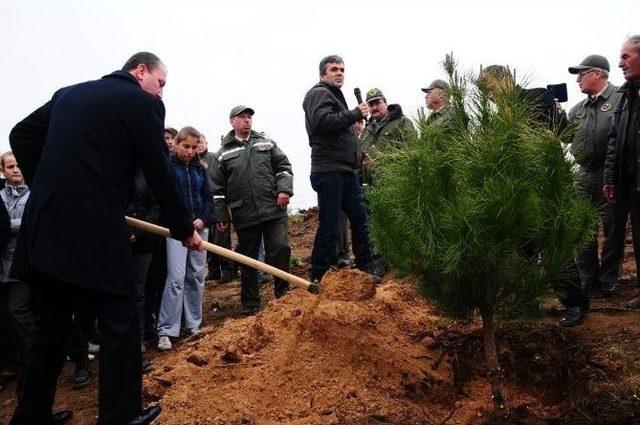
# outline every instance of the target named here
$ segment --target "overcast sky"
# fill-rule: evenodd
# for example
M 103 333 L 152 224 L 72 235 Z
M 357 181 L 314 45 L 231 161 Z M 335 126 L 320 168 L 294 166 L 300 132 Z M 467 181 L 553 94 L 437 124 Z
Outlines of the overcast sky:
M 13 125 L 46 101 L 60 87 L 101 77 L 119 68 L 132 53 L 146 49 L 159 55 L 170 71 L 164 97 L 167 112 L 166 125 L 178 128 L 190 124 L 206 134 L 212 151 L 217 149 L 220 136 L 229 131 L 228 112 L 237 103 L 255 108 L 254 129 L 266 132 L 281 146 L 293 164 L 295 186 L 294 207 L 314 206 L 316 197 L 309 184 L 310 154 L 301 105 L 305 92 L 318 81 L 318 62 L 324 55 L 340 54 L 347 65 L 344 91 L 351 108 L 356 104 L 352 89 L 358 85 L 363 92 L 375 86 L 382 89 L 390 103 L 400 103 L 407 116 L 414 117 L 416 109 L 424 103 L 420 88 L 435 78 L 445 78 L 441 65 L 446 52 L 454 51 L 463 71 L 477 70 L 480 64 L 502 63 L 517 69 L 517 76 L 527 76 L 531 87 L 567 81 L 569 89 L 567 108 L 581 99 L 574 76 L 567 74 L 567 66 L 578 64 L 588 54 L 598 53 L 608 57 L 612 68 L 610 81 L 619 85 L 624 81 L 617 66 L 620 46 L 627 36 L 639 32 L 640 2 L 636 1 L 443 1 L 439 2 L 413 1 L 205 1 L 69 0 L 25 1 L 0 0 L 0 151 L 9 150 L 8 135 Z

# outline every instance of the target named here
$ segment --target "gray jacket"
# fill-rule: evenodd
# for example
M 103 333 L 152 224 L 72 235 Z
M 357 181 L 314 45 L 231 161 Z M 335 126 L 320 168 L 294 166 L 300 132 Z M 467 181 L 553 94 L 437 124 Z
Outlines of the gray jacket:
M 614 108 L 623 96 L 613 84 L 608 83 L 603 92 L 594 99 L 588 97 L 577 104 L 570 110 L 568 117 L 570 123 L 576 127 L 575 135 L 572 141 L 571 153 L 584 172 L 602 174 L 609 137 L 613 123 L 613 116 Z
M 10 219 L 10 238 L 6 248 L 2 254 L 0 268 L 0 282 L 6 282 L 15 281 L 15 279 L 9 278 L 9 274 L 17 241 L 18 232 L 20 227 L 25 206 L 29 197 L 29 190 L 27 186 L 23 185 L 16 187 L 11 186 L 7 183 L 4 188 L 0 191 L 0 196 L 5 206 Z

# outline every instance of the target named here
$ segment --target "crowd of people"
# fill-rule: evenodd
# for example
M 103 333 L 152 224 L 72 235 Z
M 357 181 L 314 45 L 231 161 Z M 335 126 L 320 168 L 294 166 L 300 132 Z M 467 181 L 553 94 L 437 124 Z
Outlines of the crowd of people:
M 232 249 L 232 226 L 238 252 L 287 271 L 292 253 L 287 231 L 287 207 L 294 190 L 291 161 L 274 140 L 252 128 L 253 108 L 239 104 L 229 112 L 230 129 L 215 152 L 208 149 L 207 138 L 194 127 L 165 128 L 162 95 L 168 70 L 156 55 L 143 51 L 132 56 L 120 70 L 97 80 L 62 88 L 47 102 L 14 127 L 10 136 L 12 151 L 0 155 L 0 170 L 4 177 L 0 194 L 0 325 L 6 338 L 0 353 L 7 377 L 11 369 L 19 373 L 18 402 L 11 424 L 61 424 L 71 419 L 71 411 L 51 412 L 61 366 L 68 356 L 76 365 L 72 386 L 83 389 L 91 379 L 86 359 L 99 354 L 99 424 L 147 424 L 160 414 L 160 406 L 142 408 L 141 375 L 153 367 L 143 356 L 146 341 L 153 339 L 160 351 L 170 350 L 176 338 L 199 333 L 203 318 L 202 301 L 207 279 L 227 283 L 237 277 L 238 267 L 227 259 L 201 251 L 203 239 Z M 590 291 L 597 287 L 605 298 L 616 292 L 628 215 L 631 223 L 637 265 L 640 261 L 640 177 L 637 152 L 640 135 L 640 35 L 628 37 L 622 47 L 619 65 L 627 82 L 620 89 L 608 82 L 610 67 L 606 57 L 589 54 L 581 64 L 569 67 L 586 97 L 565 114 L 549 89 L 520 89 L 507 66 L 493 65 L 483 69 L 479 78 L 495 91 L 508 82 L 536 107 L 538 120 L 554 132 L 574 125 L 575 129 L 570 143 L 582 189 L 601 214 L 605 242 L 600 254 L 596 236 L 575 260 L 562 326 L 580 325 L 588 313 Z M 311 185 L 317 193 L 319 219 L 309 268 L 309 280 L 320 281 L 329 268 L 350 266 L 349 238 L 356 268 L 380 278 L 389 266 L 370 240 L 366 187 L 376 185 L 375 160 L 380 153 L 417 138 L 417 129 L 398 104 L 389 103 L 380 88 L 371 88 L 358 106 L 350 110 L 341 89 L 346 69 L 342 58 L 333 54 L 319 61 L 319 82 L 304 95 L 305 123 L 311 149 Z M 438 78 L 423 89 L 426 107 L 431 111 L 423 125 L 446 125 L 453 118 L 449 83 Z M 269 279 L 252 268 L 240 266 L 242 315 L 255 315 L 261 306 L 260 284 Z M 125 225 L 124 215 L 169 227 L 172 238 L 161 238 Z M 290 285 L 278 277 L 273 284 L 275 297 L 285 296 Z M 640 297 L 624 303 L 627 308 L 640 309 Z

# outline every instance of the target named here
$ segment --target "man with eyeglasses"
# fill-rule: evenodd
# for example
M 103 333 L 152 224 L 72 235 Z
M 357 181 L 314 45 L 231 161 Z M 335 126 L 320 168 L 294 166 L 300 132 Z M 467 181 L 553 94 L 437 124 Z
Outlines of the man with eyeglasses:
M 619 101 L 613 104 L 613 127 L 609 139 L 606 154 L 604 169 L 604 182 L 603 193 L 606 200 L 611 204 L 620 203 L 628 209 L 632 228 L 635 259 L 637 267 L 640 262 L 640 178 L 638 163 L 638 156 L 640 137 L 640 33 L 629 37 L 622 46 L 619 65 L 627 82 L 619 90 L 620 95 Z M 622 304 L 626 308 L 640 309 L 640 296 Z
M 606 297 L 611 296 L 617 287 L 618 274 L 624 246 L 626 211 L 620 204 L 608 204 L 602 194 L 604 162 L 609 135 L 611 131 L 613 111 L 621 96 L 617 87 L 608 82 L 610 66 L 608 60 L 600 55 L 589 55 L 578 65 L 568 68 L 569 73 L 576 75 L 581 92 L 588 96 L 573 107 L 569 112 L 568 119 L 575 127 L 576 131 L 571 144 L 571 152 L 580 168 L 578 178 L 581 188 L 600 213 L 605 239 L 601 259 L 599 261 L 597 232 L 587 247 L 583 249 L 578 258 L 578 264 L 583 292 L 588 298 L 591 287 L 599 287 L 601 294 Z

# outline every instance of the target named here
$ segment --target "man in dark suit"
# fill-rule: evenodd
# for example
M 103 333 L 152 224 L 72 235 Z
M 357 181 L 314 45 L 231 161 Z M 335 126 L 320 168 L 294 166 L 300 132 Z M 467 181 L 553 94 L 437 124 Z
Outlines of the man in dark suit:
M 163 139 L 165 110 L 161 98 L 167 70 L 157 56 L 143 51 L 131 57 L 122 69 L 100 79 L 60 89 L 54 94 L 52 99 L 15 126 L 10 135 L 11 146 L 31 189 L 31 195 L 25 210 L 12 272 L 14 276 L 27 280 L 31 285 L 35 320 L 26 350 L 26 362 L 18 389 L 18 403 L 11 424 L 34 424 L 61 423 L 69 417 L 52 417 L 51 409 L 70 331 L 74 295 L 82 295 L 95 304 L 101 337 L 99 389 L 99 424 L 147 424 L 159 414 L 159 407 L 141 410 L 141 360 L 139 331 L 134 294 L 134 271 L 129 235 L 124 216 L 133 194 L 133 182 L 137 168 L 142 169 L 162 208 L 173 237 L 180 240 L 191 249 L 199 248 L 202 241 L 194 229 L 178 193 L 167 159 L 167 149 Z

